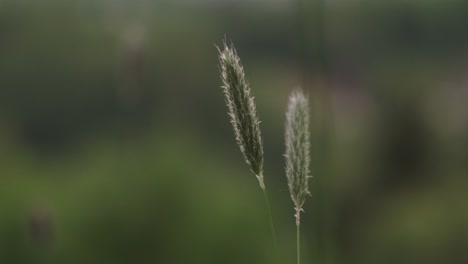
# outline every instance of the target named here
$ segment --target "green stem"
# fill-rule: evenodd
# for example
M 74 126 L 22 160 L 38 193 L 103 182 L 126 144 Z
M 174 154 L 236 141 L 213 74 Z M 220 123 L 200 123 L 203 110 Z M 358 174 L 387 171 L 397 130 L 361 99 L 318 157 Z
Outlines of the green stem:
M 272 214 L 270 204 L 266 188 L 265 189 L 264 186 L 262 188 L 264 196 L 270 222 L 270 227 L 273 241 L 273 245 L 276 257 L 276 260 L 278 264 L 279 259 L 279 255 L 277 245 L 275 229 Z
M 300 264 L 300 224 L 295 225 L 297 226 L 297 236 L 296 234 L 297 238 L 297 264 Z

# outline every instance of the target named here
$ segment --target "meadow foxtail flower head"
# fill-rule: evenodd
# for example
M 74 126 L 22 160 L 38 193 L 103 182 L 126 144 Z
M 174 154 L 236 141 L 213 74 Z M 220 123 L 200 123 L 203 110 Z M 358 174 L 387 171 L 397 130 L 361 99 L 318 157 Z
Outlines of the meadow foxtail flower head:
M 225 96 L 225 100 L 228 107 L 228 111 L 234 131 L 236 140 L 239 147 L 244 156 L 245 160 L 250 167 L 251 171 L 255 174 L 259 181 L 261 189 L 265 189 L 263 177 L 263 164 L 264 156 L 261 134 L 254 99 L 251 93 L 250 87 L 245 77 L 244 70 L 236 51 L 233 45 L 229 46 L 224 43 L 223 50 L 219 49 L 219 53 L 221 76 L 223 84 L 222 88 Z
M 309 168 L 310 162 L 310 148 L 309 115 L 309 106 L 308 99 L 301 90 L 296 90 L 291 93 L 286 114 L 285 135 L 285 144 L 286 149 L 285 153 L 286 167 L 286 174 L 291 197 L 294 203 L 296 212 L 295 216 L 297 225 L 300 225 L 300 213 L 305 202 L 307 195 L 310 195 L 308 185 L 308 181 L 311 177 Z

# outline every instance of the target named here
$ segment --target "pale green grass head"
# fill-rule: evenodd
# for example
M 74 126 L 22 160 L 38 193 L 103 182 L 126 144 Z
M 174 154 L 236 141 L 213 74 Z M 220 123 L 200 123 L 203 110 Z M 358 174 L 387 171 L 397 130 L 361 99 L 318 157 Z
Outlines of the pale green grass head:
M 311 177 L 309 168 L 310 162 L 310 143 L 309 120 L 309 106 L 308 99 L 301 90 L 294 90 L 290 96 L 286 115 L 285 134 L 285 140 L 286 150 L 285 154 L 286 166 L 286 174 L 291 197 L 294 203 L 296 212 L 296 224 L 300 225 L 300 213 L 305 202 L 306 197 L 311 194 L 309 192 L 308 181 Z
M 223 84 L 222 88 L 225 96 L 225 100 L 228 107 L 228 111 L 234 131 L 237 143 L 245 159 L 251 170 L 258 178 L 261 188 L 264 189 L 265 187 L 263 179 L 263 167 L 264 155 L 261 134 L 254 99 L 252 95 L 250 87 L 245 77 L 244 70 L 236 51 L 233 45 L 229 46 L 224 44 L 223 50 L 219 49 L 219 53 L 221 76 Z

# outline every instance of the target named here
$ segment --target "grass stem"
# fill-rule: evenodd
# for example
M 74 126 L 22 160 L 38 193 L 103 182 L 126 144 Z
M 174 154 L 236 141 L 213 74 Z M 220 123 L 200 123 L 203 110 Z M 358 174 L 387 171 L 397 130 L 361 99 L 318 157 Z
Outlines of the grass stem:
M 300 264 L 300 224 L 295 225 L 297 226 L 297 236 L 296 234 L 297 238 L 297 264 Z
M 272 213 L 269 200 L 268 194 L 266 188 L 262 188 L 263 194 L 264 194 L 265 202 L 267 209 L 268 216 L 270 221 L 270 228 L 272 236 L 273 242 L 273 247 L 275 252 L 276 262 L 277 263 L 279 263 L 279 256 L 276 238 L 276 234 L 273 220 Z

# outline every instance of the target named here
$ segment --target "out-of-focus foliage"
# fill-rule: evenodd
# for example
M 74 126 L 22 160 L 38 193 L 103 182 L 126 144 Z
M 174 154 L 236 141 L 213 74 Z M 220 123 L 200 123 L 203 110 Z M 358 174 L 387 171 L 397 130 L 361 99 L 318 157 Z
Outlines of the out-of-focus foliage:
M 467 4 L 462 1 L 172 1 L 1 0 L 0 5 L 0 263 L 272 263 L 271 242 L 260 190 L 239 155 L 228 120 L 220 86 L 217 51 L 213 44 L 221 45 L 223 38 L 234 41 L 256 98 L 265 144 L 265 181 L 272 197 L 281 256 L 286 264 L 294 260 L 294 211 L 289 198 L 282 155 L 284 114 L 289 91 L 300 85 L 308 92 L 311 103 L 311 194 L 302 217 L 304 263 L 468 263 L 468 239 L 468 112 L 466 108 L 468 63 Z

